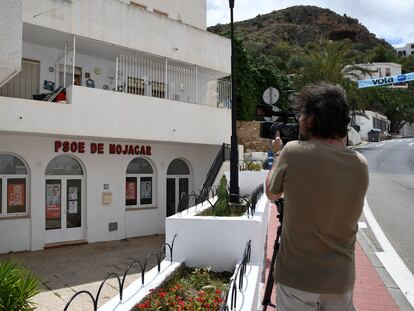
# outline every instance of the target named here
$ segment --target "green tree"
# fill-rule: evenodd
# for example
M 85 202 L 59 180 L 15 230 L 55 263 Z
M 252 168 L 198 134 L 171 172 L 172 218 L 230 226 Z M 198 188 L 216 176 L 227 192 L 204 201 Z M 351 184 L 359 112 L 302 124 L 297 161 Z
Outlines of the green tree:
M 414 122 L 414 93 L 403 89 L 392 89 L 387 87 L 371 88 L 364 91 L 369 99 L 370 105 L 369 109 L 383 113 L 391 122 L 391 131 L 397 134 L 405 122 Z
M 354 81 L 359 79 L 363 75 L 370 75 L 371 71 L 355 64 L 355 54 L 351 44 L 347 41 L 339 42 L 324 42 L 320 44 L 319 48 L 314 48 L 310 49 L 306 63 L 297 79 L 297 88 L 300 88 L 309 83 L 328 82 L 341 85 L 347 91 L 348 99 L 351 109 L 356 109 L 363 110 L 368 104 L 367 98 L 357 89 L 357 85 Z
M 368 52 L 368 61 L 371 62 L 395 62 L 397 58 L 396 55 L 395 51 L 388 48 L 381 44 L 380 44 L 375 47 L 375 48 Z

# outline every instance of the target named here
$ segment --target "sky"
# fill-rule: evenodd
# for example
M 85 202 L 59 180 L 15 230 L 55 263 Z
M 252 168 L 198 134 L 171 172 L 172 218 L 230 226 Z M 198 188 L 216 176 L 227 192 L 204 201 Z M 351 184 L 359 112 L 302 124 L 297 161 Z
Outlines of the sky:
M 384 39 L 396 47 L 405 45 L 407 43 L 414 43 L 414 0 L 310 0 L 306 1 L 294 0 L 235 0 L 234 15 L 235 21 L 239 21 L 253 18 L 259 14 L 264 14 L 295 5 L 315 5 L 320 7 L 327 8 L 341 15 L 346 14 L 351 17 L 356 18 L 366 27 L 379 38 Z M 207 23 L 209 27 L 218 23 L 226 24 L 230 22 L 229 4 L 229 0 L 207 0 Z

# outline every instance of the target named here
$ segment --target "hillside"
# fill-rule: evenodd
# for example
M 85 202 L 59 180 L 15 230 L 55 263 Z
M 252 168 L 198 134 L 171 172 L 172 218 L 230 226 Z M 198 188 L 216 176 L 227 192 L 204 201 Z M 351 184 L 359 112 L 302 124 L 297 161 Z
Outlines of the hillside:
M 379 44 L 383 45 L 387 49 L 393 50 L 392 46 L 382 39 L 378 39 L 375 35 L 369 32 L 366 27 L 360 24 L 358 20 L 347 16 L 342 16 L 328 9 L 325 9 L 314 6 L 294 6 L 282 10 L 270 12 L 269 14 L 259 15 L 255 18 L 235 23 L 236 34 L 244 41 L 245 47 L 250 51 L 252 55 L 270 55 L 278 43 L 282 41 L 300 50 L 310 44 L 324 40 L 331 40 L 336 41 L 345 39 L 349 39 L 354 42 L 356 47 L 361 53 L 372 49 Z M 223 34 L 230 30 L 229 24 L 224 25 L 219 24 L 208 28 L 208 30 L 214 33 Z

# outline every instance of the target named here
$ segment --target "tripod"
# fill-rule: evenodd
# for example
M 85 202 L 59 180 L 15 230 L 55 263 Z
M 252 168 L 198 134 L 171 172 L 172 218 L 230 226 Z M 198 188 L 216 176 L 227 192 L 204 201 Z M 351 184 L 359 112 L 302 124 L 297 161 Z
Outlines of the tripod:
M 282 197 L 275 202 L 277 209 L 278 213 L 277 217 L 279 220 L 279 225 L 277 229 L 277 234 L 276 239 L 274 245 L 273 253 L 270 267 L 269 272 L 267 278 L 265 291 L 262 303 L 263 307 L 263 311 L 267 311 L 267 306 L 271 306 L 276 308 L 275 304 L 271 304 L 271 294 L 273 289 L 274 283 L 273 274 L 274 270 L 274 266 L 277 254 L 279 249 L 281 237 L 283 217 L 284 207 L 284 200 Z

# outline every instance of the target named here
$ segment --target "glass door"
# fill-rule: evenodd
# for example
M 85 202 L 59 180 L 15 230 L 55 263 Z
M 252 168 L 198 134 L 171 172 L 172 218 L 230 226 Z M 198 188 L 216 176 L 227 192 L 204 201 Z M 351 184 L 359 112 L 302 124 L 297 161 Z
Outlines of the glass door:
M 175 182 L 176 184 L 175 178 L 167 178 L 167 217 L 168 217 L 175 214 L 176 206 L 176 191 Z
M 78 178 L 73 178 L 64 177 L 57 179 L 46 179 L 46 196 L 45 200 L 46 206 L 45 215 L 46 243 L 55 243 L 69 241 L 80 240 L 84 239 L 84 230 L 83 225 L 84 221 L 83 212 L 83 198 L 82 179 Z

